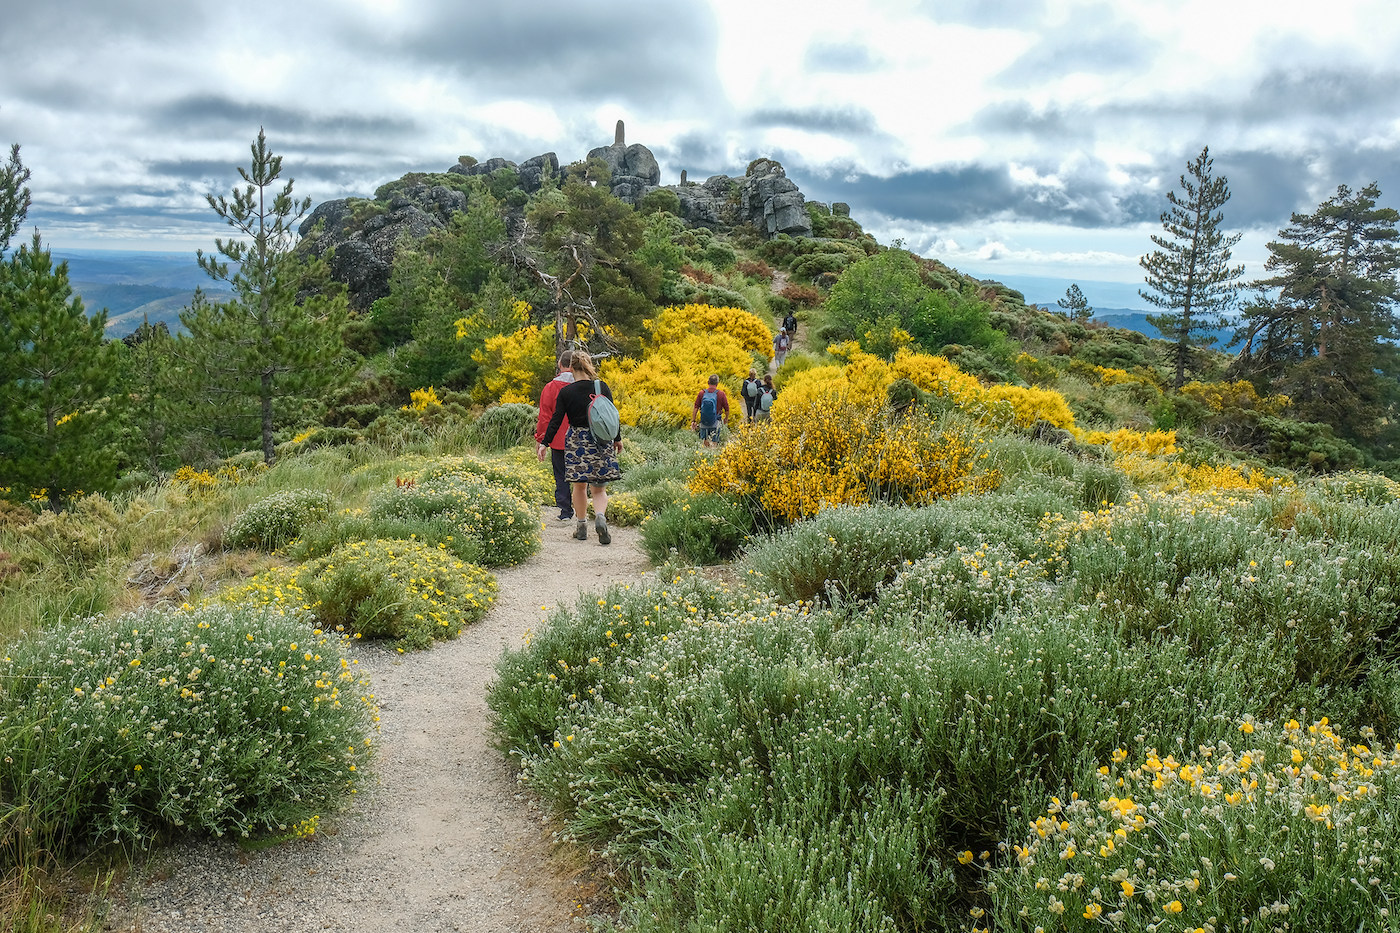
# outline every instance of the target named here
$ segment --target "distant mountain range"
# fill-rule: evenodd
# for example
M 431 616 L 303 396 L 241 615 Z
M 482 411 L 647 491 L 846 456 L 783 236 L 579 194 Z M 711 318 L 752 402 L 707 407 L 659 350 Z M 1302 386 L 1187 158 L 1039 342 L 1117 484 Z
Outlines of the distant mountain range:
M 107 333 L 109 337 L 120 338 L 132 333 L 147 319 L 152 323 L 164 322 L 173 333 L 179 329 L 179 311 L 191 302 L 196 287 L 212 292 L 226 291 L 224 284 L 211 279 L 198 266 L 192 253 L 109 250 L 55 250 L 54 260 L 67 262 L 70 283 L 90 313 L 105 307 L 108 312 Z
M 1152 338 L 1163 338 L 1162 334 L 1147 321 L 1148 312 L 1117 308 L 1097 308 L 1093 309 L 1092 320 L 1113 327 L 1136 331 Z M 1229 353 L 1238 352 L 1238 348 L 1231 348 L 1227 346 L 1233 337 L 1234 330 L 1228 328 L 1206 332 L 1217 339 L 1212 348 Z M 1062 310 L 1053 305 L 1041 304 L 1042 308 L 1053 311 Z

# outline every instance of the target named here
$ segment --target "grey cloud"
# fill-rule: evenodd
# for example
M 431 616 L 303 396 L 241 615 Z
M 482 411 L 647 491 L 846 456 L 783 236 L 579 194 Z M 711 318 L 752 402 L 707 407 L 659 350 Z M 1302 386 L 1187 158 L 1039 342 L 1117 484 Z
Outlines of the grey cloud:
M 813 72 L 825 72 L 855 74 L 863 74 L 878 71 L 882 64 L 881 59 L 866 46 L 858 43 L 815 43 L 808 48 L 804 57 L 804 69 Z
M 749 115 L 746 123 L 756 128 L 785 127 L 840 136 L 867 136 L 878 132 L 878 127 L 875 118 L 868 110 L 854 108 L 836 109 L 811 108 L 807 109 L 768 109 L 756 111 Z
M 1013 100 L 994 104 L 980 110 L 969 123 L 967 128 L 975 133 L 986 133 L 1004 136 L 1018 135 L 1034 137 L 1038 140 L 1049 141 L 1083 139 L 1084 121 L 1080 115 L 1057 107 L 1037 109 L 1025 101 Z
M 316 113 L 309 110 L 272 104 L 235 100 L 215 94 L 195 94 L 156 107 L 149 112 L 148 121 L 157 129 L 202 130 L 221 137 L 231 131 L 247 132 L 250 127 L 263 127 L 270 133 L 298 134 L 322 140 L 324 145 L 330 145 L 330 139 L 352 136 L 358 140 L 380 137 L 401 137 L 417 130 L 413 121 L 385 116 L 342 113 Z
M 1048 78 L 1077 73 L 1109 74 L 1140 69 L 1160 47 L 1161 43 L 1143 34 L 1135 25 L 1119 22 L 1111 8 L 1104 6 L 1077 9 L 1070 20 L 1050 31 L 1040 31 L 1037 43 L 1011 64 L 1003 74 L 1001 83 L 1016 86 L 1032 85 Z
M 890 217 L 930 223 L 951 223 L 1000 218 L 1046 221 L 1089 227 L 1121 222 L 1121 211 L 1107 188 L 1087 174 L 1070 181 L 1064 189 L 1018 184 L 1005 166 L 966 165 L 941 169 L 902 173 L 886 178 L 863 176 L 852 179 L 807 177 L 799 170 L 788 170 L 810 197 L 851 203 L 853 211 L 865 210 Z
M 1045 0 L 926 0 L 918 6 L 919 12 L 939 23 L 953 23 L 980 26 L 1003 26 L 1041 18 L 1046 6 Z
M 1400 91 L 1400 71 L 1371 72 L 1360 69 L 1287 67 L 1274 69 L 1255 85 L 1237 107 L 1237 115 L 1255 121 L 1263 119 L 1295 119 L 1302 115 L 1334 117 L 1345 115 L 1354 119 L 1364 114 L 1380 113 L 1393 118 L 1394 102 Z
M 588 4 L 556 0 L 471 7 L 465 15 L 461 3 L 436 0 L 418 5 L 422 23 L 393 38 L 342 25 L 343 34 L 368 56 L 406 57 L 419 63 L 443 66 L 494 92 L 506 88 L 522 97 L 555 101 L 610 97 L 657 106 L 674 103 L 678 95 L 707 99 L 719 94 L 713 63 L 719 32 L 710 9 L 698 0 L 637 4 L 611 0 Z
M 163 41 L 194 37 L 224 17 L 220 8 L 207 4 L 191 3 L 186 0 L 49 0 L 43 3 L 7 3 L 3 13 L 5 28 L 0 33 L 0 49 L 21 49 L 31 51 L 52 51 L 53 47 L 45 43 L 36 43 L 36 37 L 61 37 L 61 45 L 71 48 L 92 43 L 110 43 L 129 36 L 147 40 L 152 39 L 152 24 L 158 24 L 158 34 Z

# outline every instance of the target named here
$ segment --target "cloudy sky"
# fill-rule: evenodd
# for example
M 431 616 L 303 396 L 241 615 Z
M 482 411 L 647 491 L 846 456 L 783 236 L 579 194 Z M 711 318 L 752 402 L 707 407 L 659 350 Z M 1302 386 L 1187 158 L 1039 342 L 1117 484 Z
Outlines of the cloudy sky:
M 1207 143 L 1233 188 L 1226 223 L 1246 234 L 1237 255 L 1258 272 L 1267 239 L 1297 210 L 1309 210 L 1341 185 L 1379 180 L 1389 203 L 1400 205 L 1400 8 L 1391 0 L 847 0 L 485 3 L 480 0 L 248 0 L 234 5 L 182 0 L 0 0 L 0 142 L 18 141 L 34 174 L 32 219 L 55 248 L 193 249 L 220 233 L 202 195 L 227 190 L 261 125 L 302 193 L 316 200 L 361 194 L 408 171 L 443 170 L 460 154 L 521 160 L 551 149 L 567 162 L 611 141 L 615 120 L 656 153 L 666 181 L 738 173 L 757 155 L 779 158 L 810 199 L 847 201 L 867 230 L 981 275 L 1139 282 L 1138 258 L 1185 163 Z

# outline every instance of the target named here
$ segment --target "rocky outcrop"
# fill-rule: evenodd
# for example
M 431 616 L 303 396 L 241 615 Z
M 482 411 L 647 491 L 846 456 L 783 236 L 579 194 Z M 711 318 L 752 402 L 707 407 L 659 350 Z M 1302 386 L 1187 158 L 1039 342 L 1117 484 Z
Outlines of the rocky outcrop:
M 466 195 L 440 185 L 417 184 L 394 192 L 386 203 L 339 199 L 322 203 L 298 228 L 303 241 L 300 248 L 318 257 L 334 248 L 330 266 L 333 278 L 346 283 L 352 308 L 366 310 L 376 299 L 389 294 L 389 279 L 395 254 L 402 238 L 416 239 L 445 226 L 452 214 L 466 207 Z M 361 220 L 362 214 L 371 214 L 367 219 Z
M 758 159 L 751 163 L 740 186 L 740 216 L 751 223 L 763 234 L 770 238 L 780 233 L 796 237 L 810 237 L 812 233 L 811 220 L 805 208 L 805 199 L 795 183 L 788 179 L 781 164 L 772 159 Z
M 447 225 L 453 213 L 466 209 L 467 194 L 441 184 L 432 184 L 432 175 L 410 175 L 381 189 L 378 199 L 339 199 L 322 203 L 298 229 L 304 240 L 298 249 L 320 257 L 333 247 L 332 275 L 347 284 L 352 308 L 362 310 L 389 293 L 389 279 L 396 251 L 405 238 L 416 239 Z M 804 197 L 776 160 L 756 159 L 741 178 L 715 174 L 699 185 L 688 181 L 682 171 L 680 185 L 665 187 L 678 196 L 680 216 L 690 225 L 721 229 L 749 223 L 766 239 L 785 234 L 799 238 L 813 235 Z M 618 120 L 613 144 L 591 150 L 587 157 L 601 159 L 612 172 L 611 192 L 626 203 L 637 204 L 649 193 L 660 189 L 660 166 L 647 146 L 626 143 L 624 123 Z M 555 152 L 546 152 L 518 164 L 500 157 L 478 162 L 466 156 L 445 171 L 450 175 L 490 177 L 504 168 L 515 174 L 516 186 L 527 194 L 539 190 L 546 176 L 560 177 L 560 162 Z M 517 191 L 508 191 L 507 201 L 518 207 L 526 202 Z M 833 214 L 849 214 L 849 207 L 840 203 L 830 206 Z M 500 197 L 498 179 L 492 179 L 492 187 Z
M 559 172 L 559 163 L 557 155 L 552 151 L 531 158 L 520 164 L 501 158 L 492 158 L 482 162 L 460 163 L 447 168 L 449 173 L 467 176 L 489 175 L 502 168 L 515 172 L 519 180 L 519 186 L 527 192 L 534 192 L 541 187 L 542 179 L 546 174 L 557 177 Z
M 666 186 L 666 190 L 674 191 L 680 200 L 681 217 L 692 225 L 714 228 L 750 223 L 767 239 L 782 233 L 796 237 L 811 237 L 812 228 L 804 197 L 795 183 L 788 179 L 781 164 L 771 159 L 758 159 L 751 163 L 742 180 L 723 175 L 712 176 L 699 186 L 684 182 L 676 186 Z
M 542 179 L 547 175 L 555 178 L 559 177 L 559 163 L 557 155 L 552 151 L 529 159 L 522 163 L 517 171 L 521 186 L 526 192 L 535 192 L 541 187 Z
M 623 121 L 618 120 L 614 143 L 609 146 L 595 148 L 588 153 L 587 159 L 599 158 L 608 165 L 612 175 L 611 189 L 614 196 L 628 203 L 636 204 L 647 191 L 658 186 L 660 181 L 660 168 L 654 156 L 646 146 L 640 144 L 626 145 Z

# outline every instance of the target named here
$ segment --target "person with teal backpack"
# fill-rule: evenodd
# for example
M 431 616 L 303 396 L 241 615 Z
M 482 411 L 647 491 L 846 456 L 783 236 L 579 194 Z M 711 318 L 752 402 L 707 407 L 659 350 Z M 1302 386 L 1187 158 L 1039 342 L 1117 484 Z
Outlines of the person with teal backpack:
M 692 411 L 692 428 L 696 430 L 706 448 L 712 448 L 719 439 L 721 426 L 725 423 L 729 414 L 729 403 L 725 391 L 719 387 L 719 376 L 716 374 L 709 377 L 707 387 L 697 395 Z
M 544 433 L 544 437 L 553 437 L 567 417 L 569 426 L 565 442 L 565 476 L 572 485 L 574 515 L 577 523 L 573 538 L 587 540 L 587 500 L 591 490 L 597 535 L 600 545 L 610 544 L 611 538 L 606 519 L 607 501 L 606 483 L 622 479 L 617 457 L 621 450 L 620 418 L 607 383 L 599 379 L 588 352 L 574 351 L 571 356 L 570 368 L 575 380 L 558 391 L 554 413 Z

